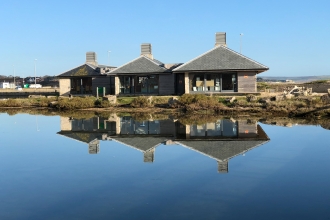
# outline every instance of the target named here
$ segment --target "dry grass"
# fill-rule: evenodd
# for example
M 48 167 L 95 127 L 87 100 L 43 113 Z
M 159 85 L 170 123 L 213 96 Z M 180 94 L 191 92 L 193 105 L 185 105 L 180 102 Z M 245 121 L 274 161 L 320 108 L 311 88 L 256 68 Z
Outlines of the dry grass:
M 149 97 L 143 96 L 138 96 L 140 97 L 136 97 L 131 103 L 130 106 L 134 108 L 142 108 L 153 107 L 153 105 L 148 98 Z
M 65 98 L 60 98 L 59 97 L 58 102 L 56 107 L 59 109 L 73 110 L 74 109 L 82 109 L 91 108 L 95 107 L 95 104 L 96 98 L 92 97 L 75 97 L 71 99 Z

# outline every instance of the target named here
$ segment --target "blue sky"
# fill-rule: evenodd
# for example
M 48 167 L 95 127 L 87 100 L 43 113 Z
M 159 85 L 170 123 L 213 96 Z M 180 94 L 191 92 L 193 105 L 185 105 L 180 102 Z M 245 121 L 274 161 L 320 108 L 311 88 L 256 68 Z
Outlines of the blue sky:
M 87 50 L 97 52 L 99 64 L 109 64 L 119 66 L 139 56 L 141 43 L 151 43 L 154 57 L 165 63 L 186 62 L 214 47 L 215 32 L 227 32 L 227 47 L 239 52 L 240 48 L 240 33 L 244 34 L 242 40 L 242 53 L 247 56 L 269 67 L 270 70 L 258 76 L 295 76 L 330 75 L 330 45 L 329 41 L 330 33 L 330 1 L 294 1 L 275 0 L 265 1 L 223 1 L 219 0 L 201 1 L 170 0 L 166 1 L 149 0 L 133 1 L 98 0 L 38 1 L 34 0 L 26 1 L 10 0 L 12 1 L 0 1 L 0 19 L 1 23 L 0 46 L 0 62 L 1 66 L 0 75 L 13 75 L 14 65 L 17 76 L 34 76 L 34 59 L 37 59 L 37 75 L 57 75 L 84 63 Z M 107 53 L 111 51 L 109 60 Z

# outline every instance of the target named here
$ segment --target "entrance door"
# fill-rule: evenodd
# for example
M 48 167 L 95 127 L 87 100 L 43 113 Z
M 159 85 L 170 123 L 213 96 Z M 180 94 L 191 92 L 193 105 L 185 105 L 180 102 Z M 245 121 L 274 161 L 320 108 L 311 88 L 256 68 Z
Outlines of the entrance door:
M 179 95 L 181 95 L 185 93 L 184 78 L 184 74 L 179 73 L 181 74 L 176 74 L 176 93 Z
M 222 91 L 235 91 L 236 83 L 236 74 L 222 74 Z
M 139 76 L 138 75 L 136 84 L 136 88 L 135 92 L 138 93 L 148 93 L 148 78 L 145 76 Z

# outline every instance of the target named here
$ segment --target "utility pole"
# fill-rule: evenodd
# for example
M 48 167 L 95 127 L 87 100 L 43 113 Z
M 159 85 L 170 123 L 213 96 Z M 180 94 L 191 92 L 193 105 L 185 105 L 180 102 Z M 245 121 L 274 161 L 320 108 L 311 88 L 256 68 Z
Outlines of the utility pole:
M 36 63 L 37 59 L 33 60 L 35 61 L 34 64 L 35 64 L 34 67 L 35 83 L 35 91 L 36 89 Z
M 108 57 L 109 67 L 110 65 L 110 53 L 111 51 L 109 49 L 108 53 Z
M 240 33 L 240 54 L 242 54 L 242 39 L 243 33 Z
M 14 80 L 14 88 L 16 88 L 15 75 L 15 66 L 13 64 L 13 68 Z

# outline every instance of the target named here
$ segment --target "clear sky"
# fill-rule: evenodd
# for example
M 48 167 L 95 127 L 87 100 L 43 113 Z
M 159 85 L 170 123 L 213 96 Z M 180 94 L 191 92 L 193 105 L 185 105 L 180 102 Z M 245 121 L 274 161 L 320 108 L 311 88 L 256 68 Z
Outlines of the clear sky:
M 297 76 L 330 75 L 330 1 L 326 0 L 303 1 L 289 0 L 250 1 L 194 0 L 169 0 L 165 1 L 149 0 L 132 1 L 122 0 L 96 0 L 92 1 L 82 0 L 55 1 L 51 0 L 44 1 L 34 0 L 25 1 L 20 0 L 0 1 L 0 19 L 1 23 L 0 42 L 0 75 L 13 75 L 14 67 L 17 76 L 34 76 L 34 63 L 36 58 L 37 75 L 57 75 L 85 63 L 85 52 L 90 51 L 97 52 L 99 64 L 109 64 L 119 66 L 139 56 L 141 43 L 151 43 L 154 57 L 165 63 L 172 63 L 185 62 L 213 48 L 215 39 L 215 32 L 227 32 L 227 47 L 240 52 L 240 33 L 244 34 L 242 38 L 242 53 L 250 58 L 268 66 L 270 70 L 258 76 Z M 111 51 L 109 60 L 107 53 Z

